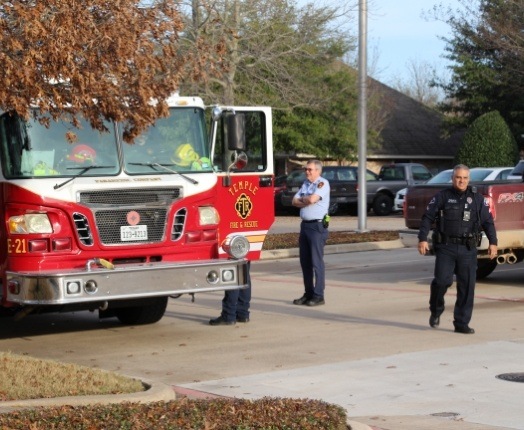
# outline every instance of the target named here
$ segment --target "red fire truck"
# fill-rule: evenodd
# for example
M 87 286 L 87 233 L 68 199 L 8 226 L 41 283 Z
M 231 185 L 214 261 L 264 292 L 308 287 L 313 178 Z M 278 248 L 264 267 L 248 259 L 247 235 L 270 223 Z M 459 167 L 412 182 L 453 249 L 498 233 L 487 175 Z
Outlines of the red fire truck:
M 36 120 L 25 121 L 8 111 L 0 115 L 1 207 L 3 222 L 0 230 L 1 288 L 0 313 L 21 317 L 34 312 L 83 310 L 99 310 L 100 317 L 116 317 L 125 324 L 144 324 L 157 322 L 163 316 L 169 297 L 200 292 L 246 288 L 248 261 L 259 258 L 265 236 L 274 220 L 273 197 L 273 158 L 271 109 L 264 107 L 213 107 L 206 110 L 202 99 L 175 95 L 168 100 L 170 115 L 159 120 L 131 144 L 123 142 L 121 124 L 107 124 L 108 132 L 98 132 L 85 123 L 75 128 L 68 122 L 50 121 L 49 128 Z

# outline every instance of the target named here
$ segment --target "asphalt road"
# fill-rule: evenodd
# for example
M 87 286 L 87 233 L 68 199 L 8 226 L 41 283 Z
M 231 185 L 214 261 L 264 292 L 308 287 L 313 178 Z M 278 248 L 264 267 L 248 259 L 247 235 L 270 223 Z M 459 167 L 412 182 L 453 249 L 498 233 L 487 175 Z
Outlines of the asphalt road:
M 294 258 L 258 261 L 252 264 L 253 292 L 251 322 L 234 326 L 210 327 L 207 320 L 219 314 L 222 293 L 198 294 L 194 303 L 186 296 L 170 301 L 166 315 L 159 323 L 147 326 L 122 326 L 115 320 L 98 320 L 97 315 L 87 312 L 30 316 L 18 322 L 3 319 L 0 328 L 0 350 L 101 368 L 139 378 L 166 383 L 186 392 L 253 398 L 266 396 L 319 398 L 345 407 L 351 418 L 377 429 L 398 430 L 418 430 L 439 428 L 468 430 L 507 429 L 524 429 L 522 409 L 523 384 L 497 379 L 498 374 L 524 372 L 524 329 L 522 315 L 524 303 L 523 264 L 500 266 L 489 278 L 477 284 L 475 312 L 471 325 L 478 331 L 473 335 L 453 334 L 451 307 L 442 317 L 440 330 L 428 327 L 428 286 L 432 275 L 433 257 L 420 257 L 414 248 L 326 255 L 327 279 L 326 305 L 314 308 L 293 305 L 291 300 L 302 295 L 302 283 L 298 260 Z M 448 304 L 454 303 L 454 291 L 452 287 L 448 294 Z

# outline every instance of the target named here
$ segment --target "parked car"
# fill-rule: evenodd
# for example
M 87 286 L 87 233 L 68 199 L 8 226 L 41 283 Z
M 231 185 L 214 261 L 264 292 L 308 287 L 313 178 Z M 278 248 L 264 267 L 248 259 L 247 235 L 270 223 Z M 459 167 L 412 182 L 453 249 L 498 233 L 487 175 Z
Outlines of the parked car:
M 403 207 L 405 195 L 407 191 L 407 187 L 400 190 L 396 193 L 394 201 L 393 212 L 398 212 L 403 211 Z
M 428 181 L 425 185 L 409 187 L 404 195 L 404 199 L 407 201 L 404 215 L 406 227 L 415 229 L 419 228 L 421 218 L 430 199 L 436 192 L 443 188 L 438 185 L 450 184 L 453 171 L 452 168 L 441 172 Z M 502 181 L 508 181 L 508 176 L 513 168 L 509 167 L 505 167 L 483 168 L 479 167 L 470 169 L 470 183 L 480 183 Z
M 412 185 L 426 183 L 432 176 L 431 172 L 423 165 L 419 163 L 395 163 L 382 166 L 378 176 L 380 180 L 367 182 L 367 200 L 368 208 L 372 208 L 374 213 L 379 216 L 384 216 L 388 215 L 395 210 L 395 204 L 394 199 L 398 191 Z
M 508 175 L 508 179 L 513 180 L 517 180 L 521 181 L 523 180 L 524 166 L 524 160 L 520 160 L 517 164 Z
M 350 213 L 356 213 L 356 208 L 358 197 L 357 187 L 358 183 L 358 167 L 352 166 L 324 166 L 322 172 L 322 176 L 330 182 L 330 206 L 329 213 L 333 214 L 342 209 L 346 209 Z M 305 179 L 305 173 L 301 170 L 297 170 L 290 173 L 286 180 L 286 188 L 281 195 L 281 203 L 284 208 L 293 209 L 292 202 L 293 198 Z M 367 170 L 366 181 L 374 181 L 378 180 L 378 176 L 370 170 Z
M 277 211 L 281 209 L 282 209 L 281 199 L 281 195 L 283 191 L 286 187 L 286 183 L 287 175 L 279 175 L 274 178 L 274 198 L 275 210 Z

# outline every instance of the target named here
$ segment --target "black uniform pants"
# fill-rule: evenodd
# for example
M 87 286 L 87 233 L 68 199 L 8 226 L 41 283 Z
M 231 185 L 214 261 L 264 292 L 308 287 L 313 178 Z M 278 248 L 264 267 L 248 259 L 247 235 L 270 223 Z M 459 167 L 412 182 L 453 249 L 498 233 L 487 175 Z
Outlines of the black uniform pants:
M 433 315 L 439 316 L 443 313 L 445 306 L 444 296 L 447 290 L 453 284 L 453 275 L 456 275 L 456 283 L 457 295 L 454 310 L 454 323 L 455 327 L 464 327 L 468 325 L 471 320 L 474 302 L 474 294 L 476 278 L 477 262 L 477 250 L 473 247 L 469 249 L 466 245 L 456 244 L 436 244 L 435 249 L 436 261 L 435 265 L 434 276 L 430 289 L 430 310 Z
M 302 271 L 306 297 L 310 299 L 315 298 L 324 298 L 325 280 L 324 247 L 328 237 L 328 229 L 323 226 L 322 222 L 316 222 L 310 223 L 302 222 L 300 227 L 299 246 L 300 262 Z
M 247 268 L 247 281 L 248 287 L 244 289 L 226 290 L 222 302 L 222 309 L 221 316 L 227 321 L 232 322 L 237 320 L 237 318 L 241 318 L 248 319 L 250 314 L 251 289 L 250 266 L 250 261 Z

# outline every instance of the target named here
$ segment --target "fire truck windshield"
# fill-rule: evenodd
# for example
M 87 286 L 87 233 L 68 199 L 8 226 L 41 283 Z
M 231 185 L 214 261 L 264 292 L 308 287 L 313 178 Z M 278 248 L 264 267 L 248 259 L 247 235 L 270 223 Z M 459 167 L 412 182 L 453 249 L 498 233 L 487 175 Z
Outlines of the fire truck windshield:
M 194 172 L 208 172 L 212 170 L 209 154 L 205 121 L 203 110 L 192 107 L 177 107 L 171 109 L 168 117 L 158 119 L 156 123 L 139 136 L 131 143 L 123 143 L 124 167 L 127 174 L 166 174 Z
M 94 129 L 85 121 L 81 120 L 78 129 L 66 121 L 56 121 L 50 120 L 48 127 L 36 120 L 23 121 L 18 115 L 11 113 L 4 113 L 0 118 L 0 147 L 3 173 L 5 178 L 23 178 L 49 176 L 56 177 L 72 177 L 78 175 L 79 171 L 83 171 L 84 176 L 116 175 L 120 171 L 115 130 L 112 124 L 106 124 L 108 132 L 100 132 Z

